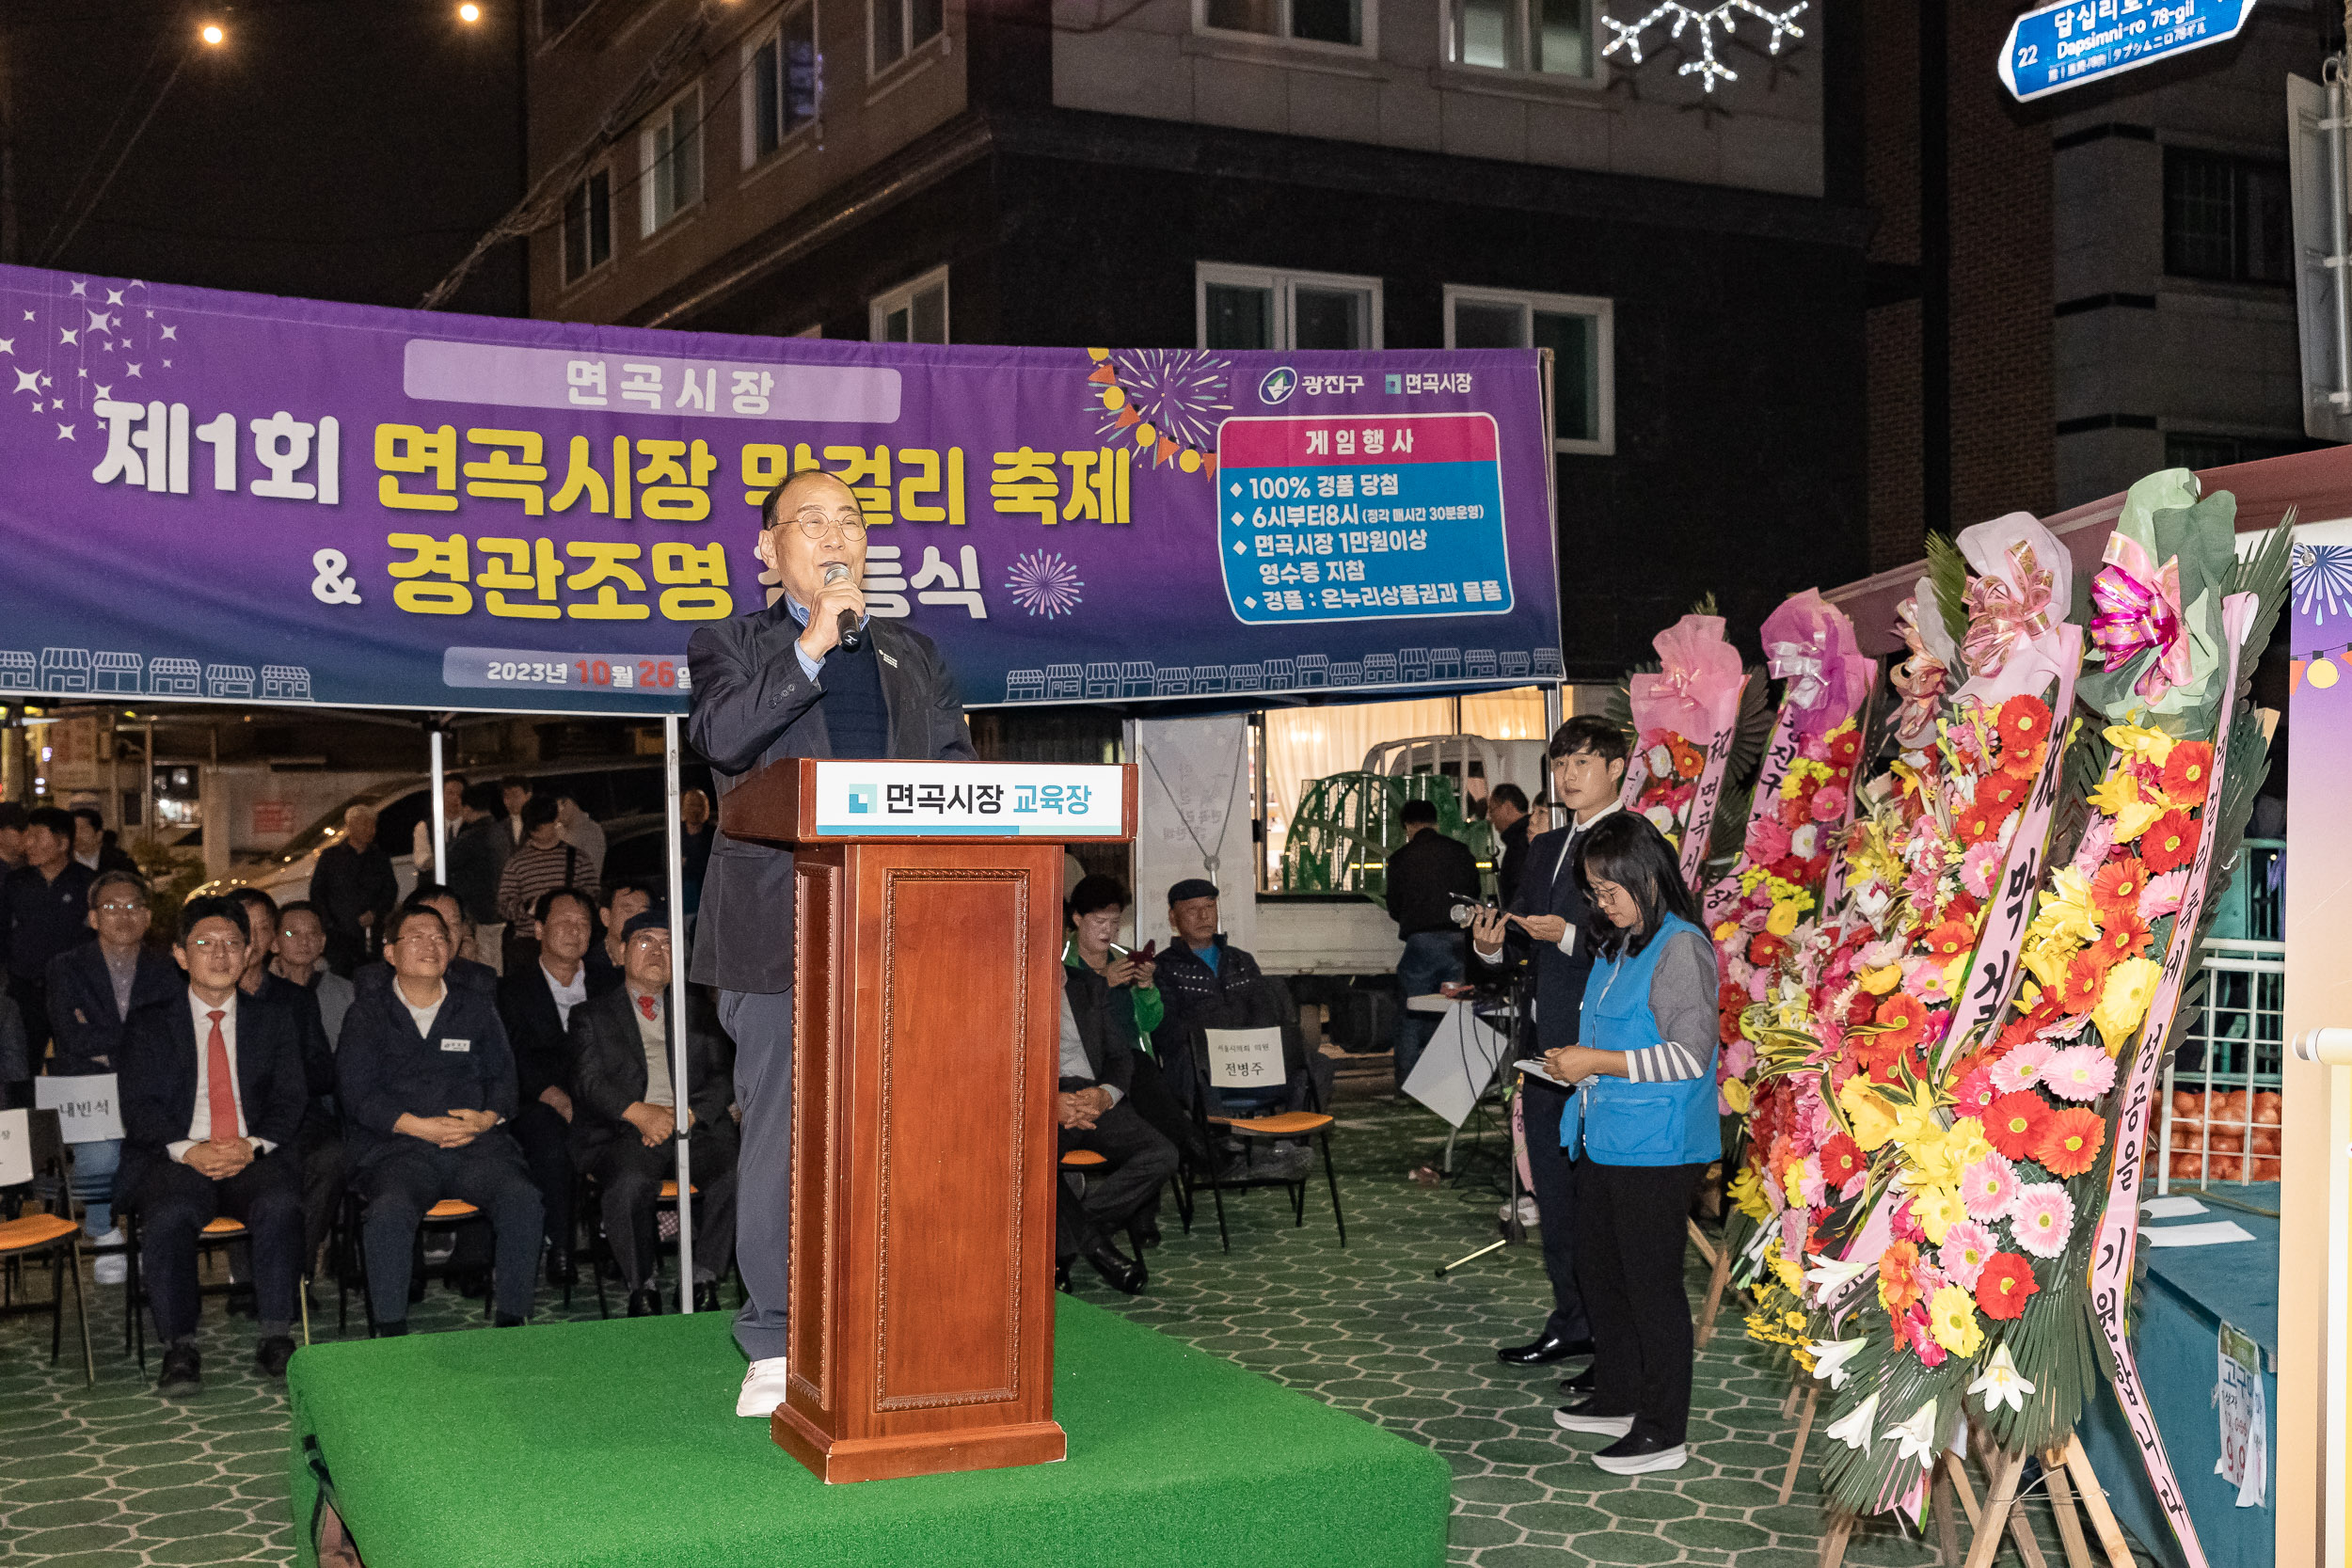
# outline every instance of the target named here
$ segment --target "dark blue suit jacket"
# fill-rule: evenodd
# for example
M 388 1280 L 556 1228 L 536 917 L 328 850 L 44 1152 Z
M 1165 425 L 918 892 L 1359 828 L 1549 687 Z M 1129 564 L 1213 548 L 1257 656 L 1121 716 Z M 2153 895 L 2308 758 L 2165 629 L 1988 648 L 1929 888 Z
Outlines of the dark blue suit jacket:
M 47 972 L 47 1008 L 55 1033 L 55 1053 L 46 1069 L 53 1075 L 94 1074 L 118 1070 L 128 1019 L 117 1011 L 112 977 L 100 944 L 93 941 L 72 947 L 53 958 Z M 153 948 L 140 948 L 132 989 L 130 1013 L 135 1015 L 143 1006 L 184 994 L 186 980 L 171 959 Z
M 201 1049 L 183 987 L 174 994 L 135 1009 L 126 1023 L 118 1063 L 118 1099 L 126 1139 L 116 1190 L 129 1194 L 151 1163 L 169 1160 L 167 1145 L 186 1138 L 196 1108 L 199 1054 Z M 309 1096 L 297 1021 L 292 1010 L 240 999 L 237 1008 L 235 1055 L 239 1095 L 249 1137 L 270 1141 L 291 1156 Z
M 346 1146 L 356 1171 L 381 1149 L 409 1141 L 393 1127 L 403 1114 L 437 1117 L 453 1109 L 488 1110 L 510 1121 L 518 1110 L 516 1072 L 507 1037 L 490 994 L 450 984 L 429 1037 L 422 1037 L 392 985 L 359 991 L 346 1015 L 336 1056 Z M 494 1129 L 480 1141 L 509 1138 L 503 1129 Z
M 781 758 L 834 756 L 819 683 L 809 679 L 793 646 L 803 628 L 783 598 L 762 612 L 698 627 L 688 644 L 692 690 L 688 733 L 694 747 L 710 761 L 723 815 L 704 879 L 689 979 L 739 992 L 787 991 L 793 984 L 794 876 L 791 853 L 779 846 L 730 837 L 723 828 L 723 800 L 737 784 Z M 977 756 L 955 682 L 930 638 L 878 616 L 867 623 L 888 719 L 888 754 L 891 758 L 971 760 Z
M 1579 1042 L 1582 994 L 1594 963 L 1584 926 L 1592 908 L 1579 886 L 1573 863 L 1562 864 L 1563 856 L 1569 853 L 1573 829 L 1556 829 L 1529 841 L 1518 892 L 1510 906 L 1511 912 L 1526 915 L 1553 914 L 1565 917 L 1577 934 L 1572 953 L 1562 953 L 1556 944 L 1534 942 L 1515 926 L 1510 931 L 1506 958 L 1533 960 L 1538 1046 L 1547 1051 Z

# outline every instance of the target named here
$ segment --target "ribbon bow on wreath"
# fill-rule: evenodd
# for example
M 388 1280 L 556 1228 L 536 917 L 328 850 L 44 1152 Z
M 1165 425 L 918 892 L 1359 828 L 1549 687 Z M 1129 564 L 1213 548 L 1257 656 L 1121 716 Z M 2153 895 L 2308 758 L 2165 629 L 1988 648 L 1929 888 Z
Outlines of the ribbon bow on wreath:
M 1973 674 L 1996 676 L 2018 645 L 2047 633 L 2053 625 L 2049 613 L 2055 577 L 2039 565 L 2033 544 L 2020 539 L 2010 545 L 2005 554 L 2011 574 L 2010 578 L 1989 575 L 1970 579 L 1965 597 L 1971 626 L 1962 643 L 1962 656 Z
M 1736 720 L 1744 673 L 1738 653 L 1724 641 L 1723 618 L 1688 614 L 1652 639 L 1663 668 L 1657 673 L 1634 674 L 1629 681 L 1629 705 L 1638 733 L 1644 736 L 1661 729 L 1680 736 L 1705 750 L 1716 734 Z
M 2135 692 L 2152 702 L 2192 678 L 2191 648 L 2182 607 L 2179 559 L 2173 558 L 2157 570 L 2147 548 L 2119 531 L 2110 537 L 2102 570 L 2094 578 L 2090 591 L 2098 612 L 2090 628 L 2106 668 L 2117 671 L 2151 649 L 2157 655 L 2134 684 Z
M 2060 661 L 2073 657 L 2059 628 L 2071 600 L 2072 566 L 2065 546 L 2028 514 L 2020 512 L 1970 527 L 1955 541 L 1972 570 L 1963 599 L 1968 624 L 1957 653 L 1970 676 L 1955 695 L 1973 698 L 1989 706 L 2022 693 L 2036 694 L 2058 676 Z
M 1771 676 L 1789 682 L 1783 702 L 1794 716 L 1796 732 L 1808 740 L 1836 727 L 1853 713 L 1867 694 L 1876 671 L 1874 662 L 1860 655 L 1850 618 L 1822 599 L 1817 589 L 1808 589 L 1786 600 L 1764 621 L 1761 633 Z
M 1897 610 L 1898 628 L 1913 657 L 1892 668 L 1888 679 L 1902 700 L 1891 722 L 1898 738 L 1907 748 L 1915 749 L 1934 738 L 1938 709 L 1949 686 L 1949 667 L 1945 657 L 1930 644 L 1921 618 L 1918 595 L 1902 600 Z M 1931 593 L 1924 594 L 1932 606 Z

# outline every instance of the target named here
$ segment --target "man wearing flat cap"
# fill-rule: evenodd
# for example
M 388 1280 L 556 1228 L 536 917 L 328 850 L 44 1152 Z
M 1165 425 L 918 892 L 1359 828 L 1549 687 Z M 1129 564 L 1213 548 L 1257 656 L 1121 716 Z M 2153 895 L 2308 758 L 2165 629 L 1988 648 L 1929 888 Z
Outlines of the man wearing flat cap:
M 632 916 L 622 931 L 624 984 L 573 1008 L 568 1029 L 574 1060 L 571 1135 L 575 1163 L 596 1184 L 603 1227 L 628 1294 L 629 1317 L 660 1312 L 655 1212 L 663 1181 L 675 1180 L 678 1127 L 686 1128 L 694 1203 L 694 1297 L 697 1311 L 718 1309 L 718 1281 L 729 1268 L 735 1239 L 739 1134 L 727 1109 L 733 1094 L 726 1051 L 714 1033 L 690 1024 L 687 1035 L 687 1083 L 682 1091 L 674 1080 L 675 1030 L 668 1003 L 674 951 L 667 910 L 660 905 Z
M 1216 1090 L 1211 1114 L 1249 1117 L 1274 1110 L 1328 1106 L 1332 1071 L 1327 1059 L 1297 1047 L 1297 1011 L 1286 985 L 1264 975 L 1251 953 L 1230 945 L 1220 930 L 1216 885 L 1198 878 L 1180 880 L 1168 889 L 1169 925 L 1175 940 L 1159 958 L 1158 983 L 1168 1007 L 1164 1021 L 1153 1032 L 1153 1041 L 1171 1088 L 1189 1106 L 1201 1088 L 1195 1045 L 1200 1030 L 1284 1027 L 1287 1084 L 1259 1091 Z M 1303 1146 L 1291 1146 L 1290 1160 L 1304 1161 Z

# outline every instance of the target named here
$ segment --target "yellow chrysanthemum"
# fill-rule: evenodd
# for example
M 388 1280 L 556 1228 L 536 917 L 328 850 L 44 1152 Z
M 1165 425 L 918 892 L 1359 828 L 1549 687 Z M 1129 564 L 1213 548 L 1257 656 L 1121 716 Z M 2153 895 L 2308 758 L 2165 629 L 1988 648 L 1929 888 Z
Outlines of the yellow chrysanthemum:
M 1758 1172 L 1752 1168 L 1742 1168 L 1733 1179 L 1728 1187 L 1728 1195 L 1739 1211 L 1752 1220 L 1761 1223 L 1771 1218 L 1772 1209 Z
M 1752 1092 L 1749 1085 L 1743 1079 L 1732 1078 L 1722 1082 L 1719 1086 L 1721 1095 L 1733 1113 L 1744 1116 L 1749 1112 L 1752 1102 Z
M 1865 1076 L 1857 1073 L 1841 1085 L 1836 1096 L 1857 1145 L 1866 1152 L 1876 1150 L 1888 1141 L 1895 1130 L 1895 1118 L 1892 1111 Z
M 1982 1346 L 1983 1337 L 1973 1297 L 1967 1290 L 1956 1284 L 1946 1284 L 1937 1290 L 1930 1305 L 1930 1330 L 1936 1342 L 1953 1354 L 1967 1357 L 1974 1356 Z
M 2162 767 L 2168 760 L 2177 741 L 2175 737 L 2154 729 L 2132 724 L 2121 724 L 2107 727 L 2104 733 L 2106 739 L 2118 750 L 2140 755 L 2156 767 Z
M 2109 1055 L 2116 1055 L 2137 1029 L 2148 1009 L 2162 974 L 2162 966 L 2152 958 L 2136 958 L 2120 960 L 2108 971 L 2093 1017 Z
M 1890 963 L 1876 969 L 1865 970 L 1859 977 L 1861 989 L 1871 995 L 1883 996 L 1893 990 L 1901 979 L 1901 965 Z
M 1766 918 L 1765 930 L 1773 936 L 1785 938 L 1793 932 L 1800 920 L 1802 912 L 1794 902 L 1779 902 L 1773 904 Z
M 1950 1227 L 1967 1217 L 1964 1206 L 1956 1189 L 1946 1185 L 1935 1185 L 1914 1191 L 1911 1201 L 1911 1213 L 1925 1232 L 1931 1243 L 1940 1246 Z
M 1783 1255 L 1776 1244 L 1771 1260 L 1772 1270 L 1785 1288 L 1792 1293 L 1801 1295 L 1804 1288 L 1803 1269 L 1793 1260 Z

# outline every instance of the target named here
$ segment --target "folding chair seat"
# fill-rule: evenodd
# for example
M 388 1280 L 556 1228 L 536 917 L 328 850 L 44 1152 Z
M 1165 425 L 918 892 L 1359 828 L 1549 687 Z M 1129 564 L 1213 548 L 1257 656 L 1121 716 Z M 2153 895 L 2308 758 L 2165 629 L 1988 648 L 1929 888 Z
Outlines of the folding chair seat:
M 65 1281 L 71 1280 L 85 1356 L 87 1385 L 94 1386 L 95 1377 L 86 1298 L 80 1274 L 82 1221 L 71 1194 L 71 1155 L 60 1135 L 57 1113 L 52 1109 L 28 1111 L 30 1159 L 37 1176 L 52 1176 L 64 1196 L 64 1213 L 26 1214 L 0 1224 L 0 1269 L 5 1271 L 9 1298 L 0 1308 L 0 1315 L 30 1314 L 45 1310 L 52 1316 L 52 1365 L 61 1354 Z M 13 1300 L 23 1276 L 22 1262 L 44 1255 L 50 1263 L 50 1290 L 47 1303 Z
M 1195 1077 L 1194 1113 L 1204 1141 L 1215 1150 L 1220 1135 L 1232 1137 L 1246 1153 L 1270 1143 L 1312 1138 L 1320 1148 L 1340 1244 L 1345 1245 L 1344 1221 L 1328 1140 L 1334 1118 L 1323 1110 L 1320 1091 L 1306 1063 L 1303 1037 L 1294 1021 L 1278 1026 L 1240 1030 L 1193 1029 Z M 1230 1252 L 1230 1235 L 1222 1198 L 1225 1190 L 1280 1184 L 1290 1192 L 1295 1227 L 1303 1227 L 1307 1178 L 1279 1172 L 1252 1173 L 1248 1167 L 1197 1169 L 1188 1158 L 1180 1166 L 1180 1213 L 1189 1232 L 1195 1188 L 1208 1186 L 1217 1214 L 1221 1246 Z M 1309 1108 L 1252 1116 L 1228 1116 L 1211 1111 L 1221 1091 L 1263 1091 L 1277 1084 L 1301 1086 Z M 1286 990 L 1278 985 L 1284 1018 L 1295 1020 Z

